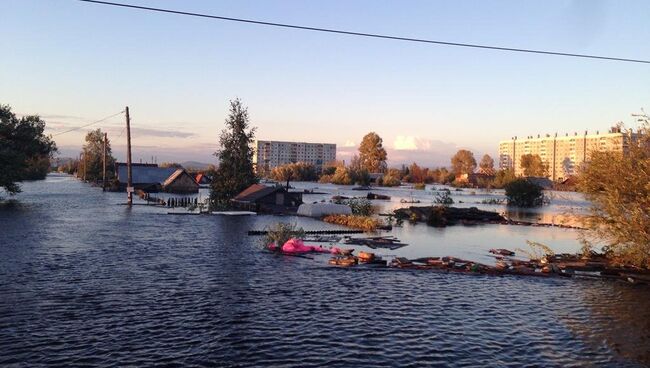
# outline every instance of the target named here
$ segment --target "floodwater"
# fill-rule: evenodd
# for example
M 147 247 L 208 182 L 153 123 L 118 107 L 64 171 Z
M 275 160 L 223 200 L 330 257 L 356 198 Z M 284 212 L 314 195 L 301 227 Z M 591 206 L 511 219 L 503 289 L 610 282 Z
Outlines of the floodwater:
M 167 210 L 143 205 L 125 207 L 123 193 L 104 193 L 66 176 L 50 176 L 46 181 L 25 183 L 14 204 L 0 206 L 0 366 L 251 366 L 307 367 L 316 366 L 495 366 L 608 366 L 635 367 L 650 364 L 650 288 L 615 282 L 567 279 L 543 279 L 512 276 L 494 277 L 397 270 L 342 269 L 327 267 L 325 257 L 312 259 L 276 256 L 259 251 L 259 238 L 246 236 L 246 232 L 280 221 L 295 222 L 309 230 L 332 226 L 305 218 L 262 216 L 240 217 L 167 215 Z M 543 242 L 559 250 L 577 250 L 576 230 L 495 225 L 433 229 L 422 224 L 394 230 L 393 234 L 411 245 L 394 252 L 407 255 L 455 255 L 481 259 L 490 246 L 525 247 L 525 239 Z M 551 212 L 564 206 L 580 206 L 579 200 L 562 199 L 548 208 Z

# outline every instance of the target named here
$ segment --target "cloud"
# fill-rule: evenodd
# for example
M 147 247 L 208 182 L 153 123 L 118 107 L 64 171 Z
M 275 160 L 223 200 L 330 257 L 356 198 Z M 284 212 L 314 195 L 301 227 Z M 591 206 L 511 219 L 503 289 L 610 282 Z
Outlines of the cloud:
M 355 143 L 354 142 L 350 140 L 346 140 L 346 141 L 343 145 L 342 147 L 356 147 Z
M 196 135 L 193 133 L 174 130 L 169 130 L 146 128 L 131 128 L 131 134 L 134 135 L 134 134 L 143 137 L 160 137 L 183 138 L 188 138 Z
M 87 120 L 87 118 L 83 117 L 70 115 L 52 114 L 40 114 L 16 113 L 17 117 L 22 117 L 36 115 L 40 116 L 40 117 L 48 123 L 49 123 L 48 119 L 76 120 Z
M 432 141 L 427 139 L 420 138 L 413 136 L 397 136 L 393 144 L 393 148 L 396 150 L 427 150 L 431 149 L 432 145 Z

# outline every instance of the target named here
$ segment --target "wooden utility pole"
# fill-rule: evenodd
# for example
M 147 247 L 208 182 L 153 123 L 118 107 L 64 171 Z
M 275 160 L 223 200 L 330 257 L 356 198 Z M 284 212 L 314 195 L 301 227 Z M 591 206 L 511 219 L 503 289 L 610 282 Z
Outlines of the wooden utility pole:
M 83 181 L 86 181 L 87 165 L 87 156 L 84 151 L 83 158 L 83 169 L 84 167 L 83 174 Z
M 131 150 L 131 143 L 130 126 L 130 122 L 129 107 L 127 106 L 125 110 L 126 114 L 126 121 L 127 143 L 127 202 L 130 207 L 132 204 L 132 195 L 133 191 L 132 182 L 132 173 Z
M 106 189 L 106 184 L 107 184 L 106 180 L 106 176 L 107 162 L 106 163 L 107 155 L 107 134 L 105 131 L 104 135 L 103 146 L 103 185 L 102 187 L 104 192 Z

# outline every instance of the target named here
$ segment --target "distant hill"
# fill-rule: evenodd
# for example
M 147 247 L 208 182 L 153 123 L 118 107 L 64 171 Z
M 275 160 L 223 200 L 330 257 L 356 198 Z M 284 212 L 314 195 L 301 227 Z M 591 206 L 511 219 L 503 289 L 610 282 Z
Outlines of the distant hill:
M 186 161 L 179 163 L 186 169 L 194 169 L 203 170 L 207 169 L 210 164 L 194 161 Z

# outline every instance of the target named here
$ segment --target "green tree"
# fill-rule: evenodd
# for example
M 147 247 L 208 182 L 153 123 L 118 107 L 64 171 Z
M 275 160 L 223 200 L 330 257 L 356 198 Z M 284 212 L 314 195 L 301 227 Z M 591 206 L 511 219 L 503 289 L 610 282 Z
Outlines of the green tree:
M 20 187 L 17 183 L 26 179 L 44 179 L 49 169 L 49 160 L 57 150 L 56 145 L 50 137 L 44 135 L 45 123 L 39 116 L 25 116 L 18 119 L 8 105 L 0 105 L 0 187 L 11 195 L 20 192 Z M 47 160 L 47 166 L 43 165 Z
M 473 173 L 476 168 L 477 164 L 472 152 L 468 150 L 461 149 L 453 156 L 451 160 L 452 168 L 453 173 L 457 175 L 464 174 L 469 174 Z
M 81 161 L 81 173 L 78 174 L 83 176 L 86 181 L 96 182 L 103 179 L 103 154 L 104 134 L 100 128 L 87 133 L 85 139 L 85 143 L 82 149 L 83 157 Z M 112 155 L 110 140 L 107 140 L 106 144 L 107 172 L 107 180 L 113 179 L 114 175 L 115 159 Z
M 523 154 L 520 159 L 520 164 L 523 169 L 524 176 L 529 176 L 540 177 L 547 176 L 548 170 L 548 164 L 544 163 L 540 156 L 536 154 Z
M 590 160 L 578 173 L 578 187 L 592 204 L 590 213 L 585 222 L 589 230 L 584 240 L 588 246 L 601 245 L 607 246 L 608 254 L 622 262 L 650 268 L 650 126 L 648 117 L 645 113 L 639 116 L 642 123 L 635 140 L 629 140 L 626 154 L 619 152 L 593 152 Z M 629 136 L 630 131 L 623 128 L 625 135 Z
M 226 128 L 221 131 L 220 138 L 221 150 L 215 153 L 220 162 L 211 185 L 211 200 L 212 208 L 228 207 L 232 198 L 257 181 L 254 171 L 253 160 L 253 150 L 251 146 L 253 142 L 256 128 L 250 127 L 248 112 L 239 99 L 231 100 L 229 115 L 225 122 Z
M 486 154 L 485 154 L 482 158 L 479 164 L 479 167 L 484 170 L 493 170 L 494 168 L 494 161 L 490 155 Z
M 384 172 L 387 167 L 386 161 L 387 159 L 387 155 L 386 151 L 383 147 L 383 141 L 381 137 L 373 131 L 364 136 L 359 147 L 359 157 L 361 168 L 371 173 Z
M 544 195 L 541 187 L 523 178 L 520 178 L 512 181 L 505 185 L 505 192 L 507 199 L 508 205 L 520 207 L 532 207 L 541 206 L 544 202 Z

